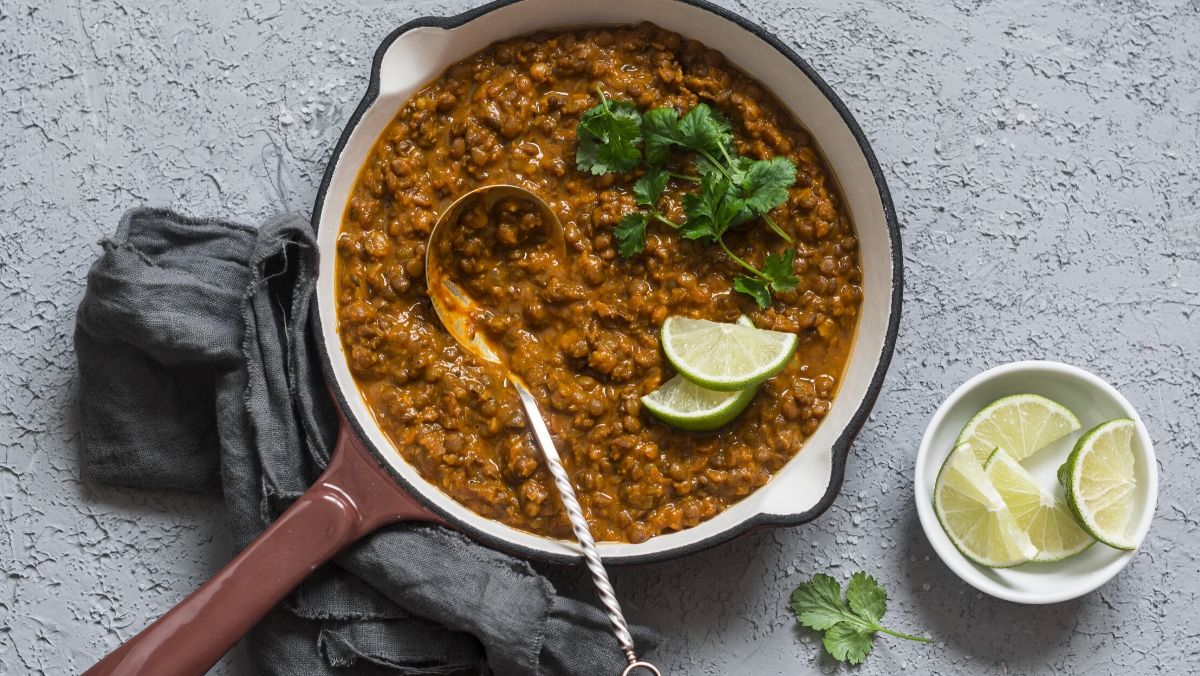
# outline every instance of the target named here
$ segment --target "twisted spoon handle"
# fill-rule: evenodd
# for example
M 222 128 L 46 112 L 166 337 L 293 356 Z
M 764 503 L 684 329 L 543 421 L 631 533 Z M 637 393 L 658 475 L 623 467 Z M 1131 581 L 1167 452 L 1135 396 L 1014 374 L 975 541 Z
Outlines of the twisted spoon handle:
M 616 596 L 598 552 L 588 524 L 583 514 L 570 479 L 563 465 L 533 396 L 523 384 L 514 379 L 513 384 L 518 393 L 537 442 L 543 454 L 557 487 L 574 533 L 583 551 L 583 556 L 592 578 L 598 596 L 604 608 L 612 629 L 629 664 L 623 674 L 631 674 L 639 668 L 649 671 L 656 676 L 661 676 L 659 671 L 653 665 L 638 660 L 635 650 L 634 642 Z

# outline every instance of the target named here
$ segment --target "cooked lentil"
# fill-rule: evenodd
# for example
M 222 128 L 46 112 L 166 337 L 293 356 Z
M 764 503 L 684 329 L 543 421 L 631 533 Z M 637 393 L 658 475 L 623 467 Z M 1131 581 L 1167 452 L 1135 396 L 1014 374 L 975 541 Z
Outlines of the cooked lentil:
M 441 210 L 473 187 L 494 183 L 521 184 L 550 202 L 564 227 L 568 255 L 553 274 L 537 218 L 514 203 L 464 216 L 452 254 L 456 278 L 487 311 L 480 324 L 536 395 L 597 539 L 638 542 L 709 519 L 761 486 L 797 452 L 828 412 L 851 347 L 862 295 L 857 239 L 830 175 L 806 133 L 763 88 L 704 45 L 648 24 L 538 34 L 497 43 L 452 67 L 409 99 L 386 129 L 362 169 L 347 205 L 337 251 L 339 330 L 354 376 L 378 422 L 405 459 L 450 496 L 482 515 L 531 532 L 567 538 L 571 532 L 513 390 L 505 386 L 504 369 L 470 355 L 441 327 L 427 296 L 424 274 L 426 240 Z M 773 217 L 796 240 L 798 289 L 780 294 L 766 311 L 730 288 L 738 266 L 709 245 L 679 238 L 668 228 L 650 228 L 645 253 L 629 259 L 618 257 L 610 231 L 624 213 L 636 208 L 631 186 L 637 174 L 593 176 L 575 170 L 575 130 L 581 113 L 597 103 L 597 84 L 612 98 L 632 100 L 642 109 L 671 105 L 684 112 L 704 101 L 732 119 L 738 153 L 757 159 L 785 156 L 798 166 L 797 182 Z M 799 333 L 801 346 L 785 371 L 766 383 L 743 415 L 714 433 L 692 434 L 669 427 L 640 409 L 639 398 L 674 375 L 658 349 L 658 329 L 670 313 L 732 322 L 744 312 L 760 327 Z M 753 262 L 784 248 L 784 241 L 752 222 L 726 237 L 731 248 Z M 675 221 L 683 220 L 684 183 L 670 185 L 660 207 Z

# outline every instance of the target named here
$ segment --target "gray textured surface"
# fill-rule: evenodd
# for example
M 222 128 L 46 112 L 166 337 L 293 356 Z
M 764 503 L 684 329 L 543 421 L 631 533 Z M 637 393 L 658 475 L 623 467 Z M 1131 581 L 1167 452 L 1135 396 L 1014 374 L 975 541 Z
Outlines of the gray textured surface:
M 852 2 L 816 9 L 766 0 L 731 7 L 774 30 L 826 75 L 872 137 L 893 191 L 906 237 L 906 305 L 897 354 L 875 413 L 854 446 L 843 493 L 828 514 L 809 526 L 763 533 L 674 563 L 619 570 L 614 577 L 633 618 L 660 628 L 670 639 L 657 658 L 675 674 L 797 674 L 832 670 L 808 635 L 796 630 L 783 602 L 790 588 L 812 572 L 867 569 L 889 587 L 895 625 L 936 635 L 930 647 L 882 640 L 861 675 L 916 670 L 938 673 L 1178 673 L 1200 661 L 1197 422 L 1200 374 L 1200 69 L 1200 5 L 1195 1 L 1069 3 L 971 1 Z M 284 209 L 309 209 L 327 152 L 364 89 L 370 55 L 379 39 L 404 19 L 462 9 L 469 2 L 237 3 L 186 8 L 166 2 L 0 2 L 0 423 L 0 673 L 75 673 L 198 585 L 231 554 L 220 504 L 215 498 L 104 488 L 79 481 L 70 332 L 86 269 L 124 208 L 145 203 L 250 220 Z M 1054 358 L 1091 368 L 1118 386 L 1142 413 L 1158 450 L 1163 490 L 1150 538 L 1126 571 L 1096 594 L 1048 608 L 1022 607 L 980 596 L 933 558 L 912 510 L 911 469 L 923 424 L 952 387 L 990 365 L 1025 357 Z M 237 653 L 218 669 L 226 675 L 252 672 Z M 561 583 L 587 594 L 582 576 L 558 570 Z

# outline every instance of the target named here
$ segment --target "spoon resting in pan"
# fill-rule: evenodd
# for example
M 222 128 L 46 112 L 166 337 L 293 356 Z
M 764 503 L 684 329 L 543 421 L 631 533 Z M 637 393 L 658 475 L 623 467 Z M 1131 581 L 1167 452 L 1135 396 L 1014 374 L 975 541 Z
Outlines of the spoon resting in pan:
M 426 281 L 433 308 L 447 331 L 469 352 L 504 369 L 506 380 L 517 392 L 537 445 L 553 478 L 571 526 L 614 634 L 628 662 L 625 676 L 642 669 L 659 676 L 658 668 L 638 659 L 631 634 L 579 503 L 571 480 L 564 467 L 537 403 L 529 388 L 510 367 L 502 347 L 490 343 L 480 325 L 494 314 L 474 299 L 453 279 L 456 246 L 470 245 L 472 231 L 489 230 L 488 235 L 508 244 L 528 245 L 528 251 L 521 254 L 527 258 L 537 257 L 540 268 L 559 273 L 566 255 L 563 227 L 550 206 L 527 189 L 511 185 L 490 185 L 478 188 L 462 196 L 443 212 L 431 231 L 426 251 Z

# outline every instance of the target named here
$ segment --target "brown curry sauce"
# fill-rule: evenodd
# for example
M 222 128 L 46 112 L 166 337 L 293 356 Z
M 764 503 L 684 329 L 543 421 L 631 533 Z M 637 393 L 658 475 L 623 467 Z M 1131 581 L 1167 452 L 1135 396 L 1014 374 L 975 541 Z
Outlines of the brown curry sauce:
M 862 294 L 857 239 L 830 175 L 807 134 L 767 92 L 711 49 L 648 24 L 538 34 L 497 43 L 453 66 L 414 95 L 384 131 L 355 182 L 338 241 L 337 281 L 339 330 L 352 372 L 377 421 L 405 459 L 433 484 L 479 514 L 534 533 L 569 538 L 570 529 L 503 368 L 470 355 L 441 327 L 427 296 L 424 275 L 426 239 L 441 210 L 474 187 L 500 182 L 525 186 L 549 202 L 564 226 L 567 256 L 552 275 L 549 254 L 528 239 L 537 230 L 519 208 L 467 220 L 451 254 L 457 280 L 486 311 L 477 321 L 536 396 L 597 540 L 638 542 L 709 519 L 767 482 L 801 447 L 827 413 L 852 345 Z M 712 245 L 682 239 L 667 228 L 649 228 L 645 252 L 628 260 L 617 255 L 611 229 L 635 204 L 631 187 L 638 174 L 594 176 L 575 170 L 575 129 L 581 114 L 598 102 L 597 84 L 613 99 L 633 100 L 641 109 L 671 105 L 684 112 L 704 101 L 732 119 L 738 152 L 758 160 L 784 155 L 798 166 L 797 182 L 773 218 L 796 239 L 798 289 L 777 294 L 773 306 L 763 311 L 730 287 L 739 268 Z M 743 415 L 713 433 L 695 434 L 673 429 L 642 410 L 638 399 L 674 375 L 658 346 L 658 329 L 669 314 L 732 322 L 744 312 L 761 328 L 796 332 L 801 343 L 789 367 L 763 386 Z M 726 237 L 733 252 L 755 262 L 786 244 L 756 220 Z M 681 222 L 684 185 L 670 185 L 662 203 L 668 217 Z

